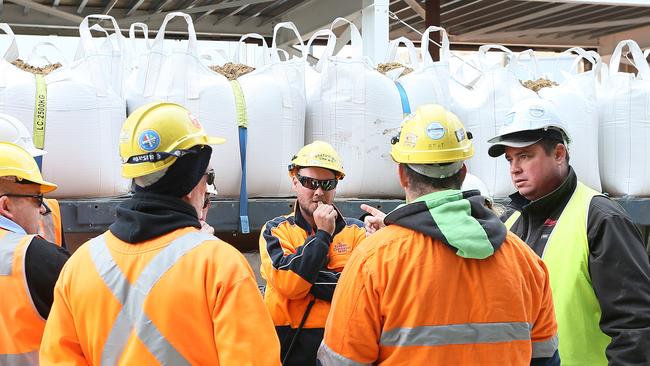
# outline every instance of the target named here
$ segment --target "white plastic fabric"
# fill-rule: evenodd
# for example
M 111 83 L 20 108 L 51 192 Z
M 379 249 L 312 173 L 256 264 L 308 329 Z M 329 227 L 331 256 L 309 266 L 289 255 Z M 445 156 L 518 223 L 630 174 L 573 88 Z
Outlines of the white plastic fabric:
M 123 36 L 115 19 L 111 16 L 99 14 L 87 15 L 80 24 L 79 28 L 80 40 L 75 57 L 75 61 L 88 57 L 92 57 L 93 63 L 99 65 L 104 75 L 109 82 L 108 87 L 111 87 L 118 95 L 123 95 L 124 89 L 124 80 L 131 71 L 134 56 L 131 49 L 128 45 L 128 40 Z M 89 19 L 96 19 L 110 21 L 115 32 L 109 34 L 106 30 L 99 26 L 89 27 Z M 108 36 L 103 38 L 93 38 L 91 34 L 91 30 L 103 31 Z
M 362 40 L 358 30 L 352 23 L 342 18 L 337 18 L 331 26 L 343 21 L 349 23 L 351 29 L 352 49 L 352 58 L 333 56 L 333 39 L 331 35 L 325 52 L 316 68 L 319 72 L 307 74 L 314 79 L 306 81 L 307 93 L 307 111 L 305 131 L 305 142 L 309 143 L 315 140 L 322 140 L 331 144 L 340 155 L 347 175 L 337 187 L 337 197 L 373 197 L 378 198 L 403 197 L 403 191 L 398 182 L 395 165 L 390 156 L 390 138 L 397 134 L 402 120 L 402 109 L 398 91 L 394 83 L 387 77 L 378 72 L 362 55 Z
M 121 176 L 120 159 L 118 149 L 120 128 L 125 118 L 125 106 L 123 100 L 113 91 L 100 63 L 95 62 L 96 58 L 90 55 L 54 71 L 45 77 L 47 88 L 47 109 L 45 131 L 44 148 L 48 153 L 43 156 L 43 174 L 45 179 L 58 184 L 59 188 L 48 196 L 56 198 L 85 198 L 123 195 L 128 192 L 129 182 Z M 11 45 L 0 62 L 0 112 L 14 116 L 24 124 L 29 132 L 33 131 L 33 125 L 35 110 L 36 88 L 35 76 L 13 66 L 10 62 L 18 57 L 18 51 L 13 34 L 7 24 L 0 24 L 0 28 L 13 38 Z
M 235 100 L 230 82 L 224 76 L 214 72 L 202 64 L 198 53 L 196 33 L 190 15 L 174 11 L 166 16 L 150 48 L 139 60 L 138 64 L 127 81 L 126 97 L 129 114 L 139 107 L 149 102 L 166 101 L 177 103 L 186 107 L 198 118 L 208 134 L 226 138 L 226 143 L 213 147 L 211 163 L 216 173 L 216 185 L 221 197 L 238 197 L 240 184 L 241 171 L 239 157 L 238 137 L 235 113 Z M 168 22 L 177 17 L 184 19 L 187 24 L 189 39 L 186 48 L 175 47 L 172 51 L 164 49 L 165 32 Z
M 650 196 L 650 109 L 650 67 L 637 43 L 631 40 L 624 40 L 619 43 L 615 49 L 610 60 L 609 71 L 602 81 L 602 86 L 599 94 L 600 120 L 600 167 L 601 179 L 604 191 L 614 196 L 630 195 L 635 196 Z M 638 74 L 619 72 L 621 53 L 624 47 L 629 49 L 633 58 L 633 62 Z
M 305 115 L 306 104 L 304 75 L 306 62 L 306 54 L 298 31 L 292 22 L 278 23 L 274 28 L 273 45 L 268 50 L 264 41 L 264 56 L 261 64 L 257 64 L 255 71 L 241 76 L 237 79 L 244 95 L 248 120 L 247 178 L 248 197 L 279 197 L 291 195 L 291 183 L 287 168 L 292 156 L 304 145 Z M 278 32 L 284 29 L 292 31 L 300 41 L 302 56 L 281 61 L 276 43 Z M 236 52 L 233 62 L 245 63 Z M 258 35 L 244 35 L 240 41 L 241 43 L 247 37 L 262 37 Z M 239 156 L 237 144 L 237 150 L 233 156 Z M 236 47 L 237 51 L 242 47 Z
M 461 191 L 475 190 L 479 190 L 479 191 L 482 196 L 489 197 L 489 191 L 487 187 L 483 181 L 479 178 L 472 174 L 467 173 L 465 179 L 462 184 Z
M 589 53 L 580 48 L 573 48 L 564 52 L 560 57 L 574 53 L 579 54 L 574 60 L 573 65 L 569 65 L 566 70 L 559 70 L 564 77 L 559 86 L 544 88 L 538 92 L 540 97 L 549 101 L 555 105 L 558 114 L 567 128 L 571 141 L 569 145 L 570 165 L 575 169 L 578 179 L 595 190 L 601 191 L 601 185 L 598 160 L 598 137 L 599 121 L 596 94 L 597 77 L 602 66 L 599 55 L 595 52 Z M 573 66 L 583 59 L 592 64 L 591 70 L 580 73 L 571 72 L 577 68 Z
M 451 94 L 454 99 L 452 106 L 452 110 L 463 123 L 467 130 L 472 133 L 475 152 L 473 157 L 467 161 L 468 170 L 482 180 L 487 186 L 490 196 L 497 197 L 506 197 L 515 191 L 510 178 L 509 165 L 504 157 L 493 158 L 488 155 L 488 150 L 491 145 L 487 141 L 498 134 L 499 129 L 503 125 L 506 115 L 516 102 L 525 98 L 536 97 L 536 93 L 524 87 L 517 78 L 513 70 L 516 64 L 516 57 L 513 52 L 503 46 L 495 45 L 485 45 L 480 47 L 477 54 L 479 62 L 480 76 L 471 80 L 471 86 L 463 87 L 461 81 L 450 83 Z M 496 65 L 489 65 L 486 53 L 493 49 L 497 49 L 505 53 L 508 59 L 506 66 Z
M 429 26 L 422 35 L 420 51 L 420 56 L 423 61 L 418 60 L 413 43 L 409 40 L 403 37 L 398 38 L 390 43 L 386 62 L 391 62 L 395 61 L 397 49 L 400 43 L 405 45 L 409 54 L 410 61 L 409 66 L 413 68 L 413 72 L 398 78 L 395 81 L 403 87 L 408 99 L 411 113 L 415 113 L 416 108 L 424 104 L 439 104 L 448 109 L 451 107 L 451 97 L 449 91 L 449 82 L 450 78 L 449 63 L 449 57 L 450 53 L 449 44 L 449 40 L 446 32 L 443 28 L 434 26 Z M 442 40 L 440 55 L 440 61 L 436 62 L 433 61 L 428 49 L 429 41 L 429 34 L 435 31 L 440 31 Z

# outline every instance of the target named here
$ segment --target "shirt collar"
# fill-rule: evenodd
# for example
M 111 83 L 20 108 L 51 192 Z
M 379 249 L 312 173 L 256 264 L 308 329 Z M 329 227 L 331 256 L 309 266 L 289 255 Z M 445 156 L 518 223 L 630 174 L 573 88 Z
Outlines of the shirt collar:
M 5 217 L 0 215 L 0 228 L 13 232 L 13 233 L 26 235 L 26 233 L 24 229 L 13 221 Z

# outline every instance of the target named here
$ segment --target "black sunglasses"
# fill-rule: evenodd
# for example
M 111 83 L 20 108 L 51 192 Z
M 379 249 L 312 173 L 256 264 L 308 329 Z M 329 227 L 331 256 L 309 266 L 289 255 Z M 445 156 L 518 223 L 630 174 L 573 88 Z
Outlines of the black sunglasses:
M 319 187 L 323 189 L 323 191 L 329 191 L 335 189 L 338 182 L 337 178 L 331 179 L 320 180 L 309 177 L 302 176 L 298 174 L 296 176 L 302 186 L 311 190 L 317 190 Z
M 44 204 L 44 198 L 43 194 L 14 194 L 6 193 L 8 194 L 4 194 L 0 195 L 0 197 L 4 196 L 11 197 L 19 197 L 32 198 L 36 198 L 39 205 L 39 206 L 43 206 Z
M 215 175 L 214 170 L 211 169 L 204 173 L 207 177 L 206 183 L 209 185 L 213 185 L 215 181 Z

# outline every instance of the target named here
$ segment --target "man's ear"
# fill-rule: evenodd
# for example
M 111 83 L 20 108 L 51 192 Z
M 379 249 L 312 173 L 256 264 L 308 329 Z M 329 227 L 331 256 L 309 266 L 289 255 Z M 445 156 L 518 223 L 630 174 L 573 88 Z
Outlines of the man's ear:
M 556 145 L 555 152 L 555 159 L 558 163 L 562 163 L 567 160 L 566 159 L 567 153 L 567 148 L 563 143 L 562 145 L 561 143 Z
M 400 183 L 400 186 L 405 189 L 409 188 L 410 183 L 407 175 L 406 169 L 406 165 L 404 164 L 399 163 L 398 166 L 398 175 Z
M 13 221 L 14 220 L 14 216 L 12 213 L 12 206 L 10 203 L 10 198 L 6 196 L 2 196 L 4 197 L 0 197 L 0 216 L 3 216 Z

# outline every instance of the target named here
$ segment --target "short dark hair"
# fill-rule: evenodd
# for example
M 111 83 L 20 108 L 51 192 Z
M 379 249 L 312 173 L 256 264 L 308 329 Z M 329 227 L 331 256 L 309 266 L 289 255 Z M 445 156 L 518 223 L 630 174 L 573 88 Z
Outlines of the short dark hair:
M 545 152 L 547 156 L 550 156 L 553 152 L 558 144 L 563 144 L 566 148 L 566 144 L 563 142 L 555 139 L 549 138 L 544 138 L 537 142 L 541 145 Z M 568 149 L 565 150 L 567 150 L 565 159 L 567 164 L 568 164 L 570 159 Z
M 432 178 L 419 173 L 414 170 L 406 164 L 399 164 L 404 167 L 407 177 L 416 190 L 420 190 L 422 191 L 433 188 L 434 189 L 460 189 L 463 183 L 461 173 L 462 169 L 457 172 L 453 175 L 445 178 Z

